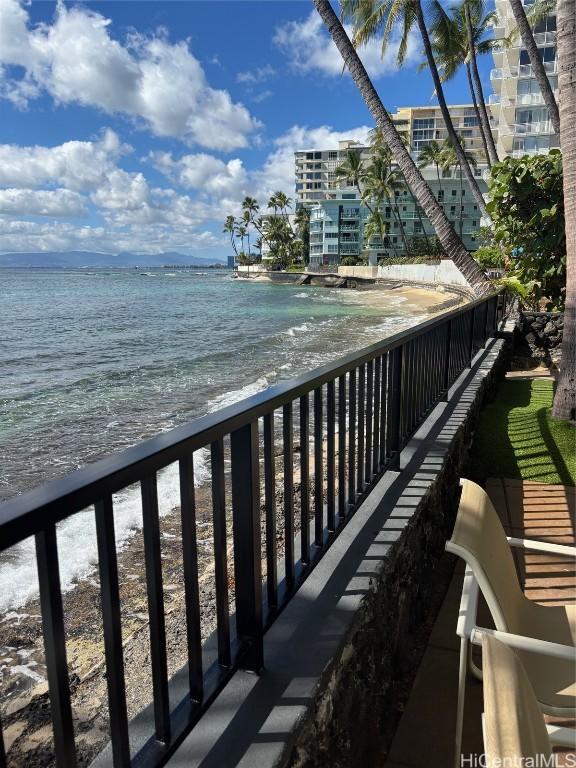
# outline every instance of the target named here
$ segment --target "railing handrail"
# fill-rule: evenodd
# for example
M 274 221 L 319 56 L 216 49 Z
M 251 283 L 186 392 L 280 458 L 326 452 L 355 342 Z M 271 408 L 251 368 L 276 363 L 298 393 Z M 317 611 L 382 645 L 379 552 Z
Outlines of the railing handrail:
M 193 420 L 84 467 L 60 478 L 56 478 L 0 504 L 0 551 L 92 505 L 105 495 L 115 493 L 140 480 L 143 476 L 159 471 L 180 458 L 184 451 L 191 452 L 207 446 L 215 440 L 248 425 L 262 416 L 352 370 L 381 354 L 392 350 L 498 295 L 502 291 L 495 291 L 434 317 L 330 363 L 291 379 L 284 381 L 229 406 Z

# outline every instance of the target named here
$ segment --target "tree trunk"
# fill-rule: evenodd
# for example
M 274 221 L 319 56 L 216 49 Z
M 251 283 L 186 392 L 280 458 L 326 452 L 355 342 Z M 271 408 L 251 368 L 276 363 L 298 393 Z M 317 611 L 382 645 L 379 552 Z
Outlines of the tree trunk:
M 483 216 L 490 219 L 483 196 L 454 128 L 445 98 L 441 81 L 433 54 L 432 48 L 420 0 L 414 0 L 414 8 L 428 63 L 433 79 L 435 90 L 450 142 L 453 146 L 459 161 L 464 171 L 474 197 Z
M 401 218 L 399 208 L 395 202 L 393 206 L 393 211 L 400 230 L 400 234 L 405 250 L 408 256 L 410 253 L 410 249 L 407 238 L 404 226 Z
M 576 6 L 573 0 L 559 0 L 557 4 L 557 25 L 561 135 L 561 147 L 563 159 L 563 180 L 567 260 L 566 265 L 566 295 L 563 332 L 561 368 L 553 405 L 553 417 L 565 420 L 576 421 L 576 121 L 574 117 L 576 113 Z
M 560 135 L 560 117 L 557 103 L 542 61 L 539 54 L 537 45 L 536 45 L 529 22 L 524 11 L 522 0 L 510 0 L 511 7 L 523 44 L 527 51 L 532 67 L 533 73 L 538 83 L 545 103 L 548 108 L 550 117 L 554 131 L 558 135 Z
M 474 85 L 474 89 L 480 114 L 480 124 L 486 140 L 490 157 L 490 164 L 497 163 L 499 159 L 490 125 L 489 117 L 487 112 L 483 90 L 477 67 L 476 52 L 474 41 L 474 33 L 471 20 L 469 5 L 465 1 L 464 8 L 465 18 L 467 29 L 471 73 Z
M 315 6 L 342 56 L 344 62 L 356 84 L 386 143 L 392 152 L 412 192 L 424 210 L 448 258 L 452 259 L 477 294 L 481 294 L 490 290 L 490 285 L 482 270 L 466 250 L 429 187 L 405 147 L 395 126 L 383 105 L 359 57 L 328 0 L 313 0 Z
M 492 166 L 490 155 L 488 150 L 488 146 L 484 130 L 481 119 L 471 74 L 469 62 L 465 64 L 468 80 L 469 88 L 471 95 L 476 116 L 478 120 L 485 158 L 489 168 Z
M 461 240 L 463 236 L 463 194 L 462 196 L 463 186 L 462 170 L 459 166 L 458 173 L 459 171 L 460 189 L 460 194 L 459 217 L 459 234 Z

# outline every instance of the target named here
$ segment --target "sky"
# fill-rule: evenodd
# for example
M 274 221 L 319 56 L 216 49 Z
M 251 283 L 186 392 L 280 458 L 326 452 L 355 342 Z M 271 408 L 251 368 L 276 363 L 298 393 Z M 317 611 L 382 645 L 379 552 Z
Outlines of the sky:
M 159 253 L 173 251 L 224 260 L 230 249 L 221 228 L 227 213 L 238 213 L 244 195 L 255 196 L 264 211 L 269 196 L 278 189 L 294 196 L 294 150 L 335 147 L 341 138 L 365 139 L 373 122 L 348 73 L 343 73 L 340 57 L 309 0 L 138 0 L 76 3 L 0 0 L 0 252 L 72 251 Z M 430 73 L 418 70 L 423 48 L 416 32 L 412 35 L 404 67 L 396 68 L 394 43 L 382 59 L 378 40 L 359 52 L 387 109 L 433 103 Z M 449 103 L 469 103 L 467 84 L 462 73 L 445 87 Z M 490 57 L 480 62 L 485 90 L 489 93 Z

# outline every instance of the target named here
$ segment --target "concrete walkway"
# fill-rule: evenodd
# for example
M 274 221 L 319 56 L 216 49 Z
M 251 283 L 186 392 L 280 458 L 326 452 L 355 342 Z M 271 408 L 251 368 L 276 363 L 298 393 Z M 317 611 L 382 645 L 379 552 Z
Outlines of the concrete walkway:
M 383 768 L 450 768 L 453 764 L 453 744 L 456 712 L 459 644 L 455 631 L 460 601 L 464 566 L 460 560 L 438 616 L 388 755 Z M 575 489 L 562 486 L 546 485 L 518 480 L 489 479 L 486 488 L 509 535 L 575 545 Z M 547 555 L 527 554 L 516 559 L 519 575 L 527 596 L 548 605 L 573 602 L 576 595 L 576 563 Z M 481 682 L 468 678 L 462 752 L 467 761 L 463 765 L 475 765 L 469 758 L 483 754 L 481 729 L 482 687 Z M 492 626 L 486 607 L 481 604 L 479 620 L 487 626 Z M 566 759 L 565 751 L 558 756 L 558 766 L 575 764 Z M 574 723 L 563 723 L 573 727 Z

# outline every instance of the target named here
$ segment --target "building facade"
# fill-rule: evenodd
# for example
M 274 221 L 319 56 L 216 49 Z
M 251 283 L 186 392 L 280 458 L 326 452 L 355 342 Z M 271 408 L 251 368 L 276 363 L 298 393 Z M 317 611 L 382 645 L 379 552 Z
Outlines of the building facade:
M 490 75 L 493 91 L 489 101 L 498 123 L 498 139 L 497 148 L 500 157 L 510 155 L 518 157 L 527 154 L 547 154 L 550 149 L 559 146 L 559 140 L 554 131 L 526 50 L 522 44 L 520 36 L 516 33 L 511 46 L 503 46 L 493 54 L 495 66 Z M 554 92 L 557 98 L 558 78 L 556 35 L 556 13 L 553 9 L 547 17 L 534 26 L 534 37 Z M 517 28 L 508 0 L 496 0 L 497 23 L 494 29 L 494 35 L 498 40 L 507 37 Z M 534 3 L 524 0 L 524 5 L 529 6 Z
M 345 257 L 363 257 L 373 264 L 380 258 L 407 254 L 406 243 L 416 237 L 423 238 L 435 236 L 432 227 L 406 185 L 400 185 L 393 200 L 387 201 L 383 209 L 387 225 L 387 237 L 367 241 L 364 232 L 364 226 L 370 214 L 368 207 L 361 202 L 359 191 L 336 179 L 336 168 L 344 162 L 350 150 L 359 150 L 365 163 L 371 162 L 371 148 L 355 141 L 341 141 L 338 148 L 302 150 L 295 153 L 296 187 L 297 204 L 310 207 L 310 263 L 312 267 L 335 266 Z M 457 169 L 442 172 L 431 166 L 423 169 L 422 173 L 457 231 L 462 233 L 462 238 L 467 248 L 475 251 L 480 223 L 480 215 L 467 182 Z M 447 137 L 447 131 L 438 106 L 400 108 L 392 117 L 416 162 L 425 146 L 433 140 L 443 142 Z M 456 131 L 461 136 L 466 151 L 473 155 L 477 163 L 474 173 L 482 190 L 486 189 L 484 178 L 486 167 L 478 121 L 472 105 L 457 105 L 450 108 Z

